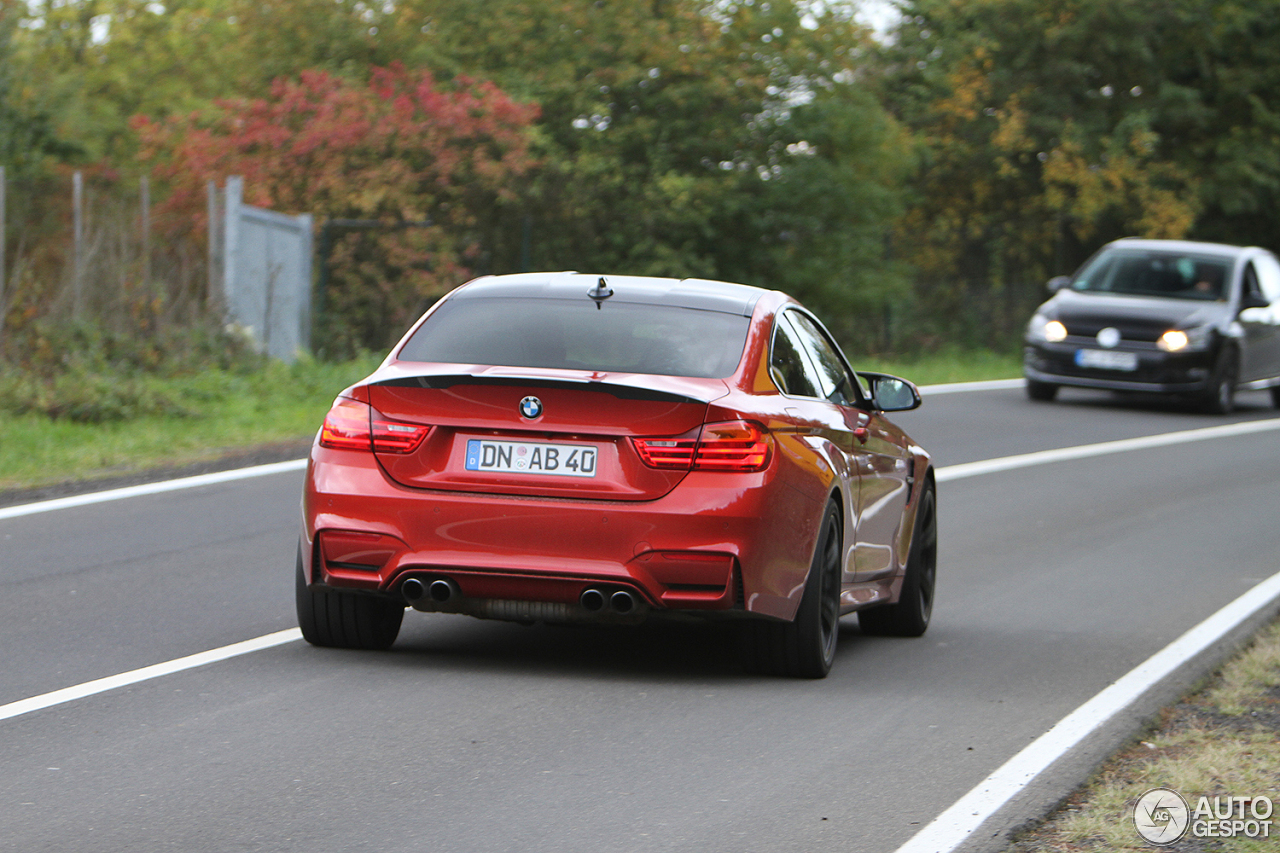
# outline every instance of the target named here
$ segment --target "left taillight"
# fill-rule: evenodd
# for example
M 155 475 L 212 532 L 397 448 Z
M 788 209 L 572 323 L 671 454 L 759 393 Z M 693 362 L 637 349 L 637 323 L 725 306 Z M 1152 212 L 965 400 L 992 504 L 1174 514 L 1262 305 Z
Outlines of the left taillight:
M 765 428 L 753 422 L 739 421 L 704 424 L 696 440 L 684 437 L 668 438 L 633 438 L 632 442 L 643 462 L 651 467 L 675 470 L 704 470 L 734 472 L 752 472 L 766 469 L 771 457 L 772 438 Z
M 365 403 L 345 398 L 338 398 L 326 417 L 321 430 L 319 444 L 325 448 L 370 451 L 382 453 L 405 454 L 415 451 L 430 431 L 430 426 L 392 421 Z

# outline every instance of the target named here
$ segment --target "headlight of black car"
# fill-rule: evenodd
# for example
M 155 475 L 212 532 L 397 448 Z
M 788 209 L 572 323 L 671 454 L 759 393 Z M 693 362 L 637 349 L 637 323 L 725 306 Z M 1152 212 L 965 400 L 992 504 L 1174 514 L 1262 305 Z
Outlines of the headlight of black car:
M 1058 320 L 1050 319 L 1043 314 L 1037 313 L 1032 317 L 1027 330 L 1027 339 L 1033 341 L 1059 342 L 1067 338 L 1067 331 L 1064 325 Z
M 1158 347 L 1167 352 L 1198 351 L 1206 349 L 1211 345 L 1213 327 L 1209 325 L 1203 325 L 1186 330 L 1170 330 L 1165 332 L 1156 343 Z

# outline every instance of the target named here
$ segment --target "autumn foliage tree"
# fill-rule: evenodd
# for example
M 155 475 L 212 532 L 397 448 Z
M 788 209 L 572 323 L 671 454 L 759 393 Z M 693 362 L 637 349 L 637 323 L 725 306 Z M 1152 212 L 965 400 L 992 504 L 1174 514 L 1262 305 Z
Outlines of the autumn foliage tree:
M 900 5 L 905 16 L 882 53 L 887 60 L 884 102 L 914 135 L 920 164 L 898 243 L 911 245 L 919 269 L 917 288 L 934 307 L 944 335 L 976 341 L 1017 337 L 1033 306 L 1045 297 L 1043 282 L 1050 276 L 1069 272 L 1104 242 L 1124 236 L 1183 237 L 1274 246 L 1280 222 L 1280 18 L 1272 5 L 1220 0 L 910 0 Z
M 191 114 L 156 122 L 143 117 L 135 120 L 144 159 L 170 190 L 167 199 L 157 207 L 157 223 L 175 233 L 206 228 L 206 181 L 242 175 L 247 203 L 291 213 L 312 213 L 319 224 L 336 219 L 377 220 L 386 230 L 348 233 L 333 247 L 326 309 L 343 322 L 322 326 L 317 343 L 328 352 L 345 352 L 357 347 L 383 348 L 397 337 L 426 302 L 466 280 L 483 257 L 485 226 L 498 209 L 514 200 L 535 163 L 530 151 L 530 126 L 539 113 L 535 106 L 517 103 L 492 84 L 459 77 L 443 86 L 428 72 L 395 66 L 373 69 L 368 83 L 355 83 L 322 71 L 305 71 L 296 79 L 277 79 L 268 97 L 254 100 L 224 100 L 212 114 Z

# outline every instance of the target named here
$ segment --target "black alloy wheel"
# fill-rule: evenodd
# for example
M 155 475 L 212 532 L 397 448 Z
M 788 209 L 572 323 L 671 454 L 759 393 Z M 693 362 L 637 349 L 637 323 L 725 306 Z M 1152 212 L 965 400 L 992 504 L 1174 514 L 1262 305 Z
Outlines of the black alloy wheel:
M 833 664 L 839 632 L 842 545 L 840 515 L 837 506 L 833 503 L 828 505 L 822 519 L 817 545 L 796 617 L 792 622 L 753 622 L 745 624 L 744 642 L 749 666 L 766 673 L 802 678 L 825 678 Z
M 859 625 L 864 633 L 875 635 L 913 637 L 922 636 L 926 631 L 931 619 L 936 587 L 937 545 L 936 493 L 933 483 L 929 482 L 921 495 L 916 517 L 915 529 L 899 601 L 895 604 L 873 607 L 858 612 Z
M 1231 347 L 1223 346 L 1221 350 L 1214 369 L 1210 388 L 1201 401 L 1201 409 L 1207 413 L 1223 415 L 1231 413 L 1235 407 L 1235 392 L 1239 374 L 1238 359 L 1235 352 Z
M 1058 392 L 1058 386 L 1051 383 L 1046 383 L 1029 379 L 1025 379 L 1025 389 L 1029 399 L 1035 401 L 1049 402 L 1054 400 Z
M 298 550 L 295 583 L 295 598 L 298 621 L 304 639 L 312 645 L 350 649 L 381 650 L 390 647 L 398 636 L 404 614 L 404 605 L 392 600 L 369 595 L 307 585 L 301 543 Z

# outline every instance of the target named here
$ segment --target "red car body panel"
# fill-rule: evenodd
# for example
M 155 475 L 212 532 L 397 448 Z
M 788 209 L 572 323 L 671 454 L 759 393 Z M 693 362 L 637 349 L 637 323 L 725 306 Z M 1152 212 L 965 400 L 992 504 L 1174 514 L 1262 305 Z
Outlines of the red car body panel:
M 393 596 L 407 576 L 449 579 L 465 599 L 537 602 L 574 606 L 586 588 L 602 584 L 630 591 L 652 609 L 791 619 L 796 615 L 817 543 L 819 523 L 830 500 L 839 505 L 843 531 L 841 612 L 898 599 L 913 528 L 915 496 L 929 474 L 929 456 L 879 412 L 784 395 L 769 376 L 770 350 L 775 315 L 795 302 L 782 293 L 763 291 L 755 302 L 741 359 L 731 377 L 706 379 L 566 370 L 410 362 L 397 359 L 402 342 L 375 373 L 340 396 L 366 403 L 388 420 L 431 427 L 420 447 L 405 455 L 313 445 L 303 498 L 302 553 L 311 555 L 308 582 Z M 740 421 L 764 427 L 771 455 L 762 471 L 664 470 L 646 466 L 631 440 L 639 436 L 696 436 L 702 424 Z M 552 475 L 466 471 L 460 462 L 468 440 L 482 437 L 588 445 L 598 449 L 599 472 L 591 481 Z M 546 406 L 532 421 L 515 415 L 522 398 L 533 392 Z

